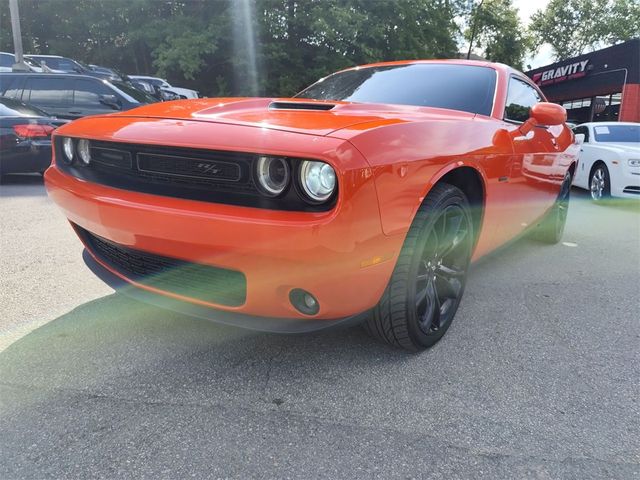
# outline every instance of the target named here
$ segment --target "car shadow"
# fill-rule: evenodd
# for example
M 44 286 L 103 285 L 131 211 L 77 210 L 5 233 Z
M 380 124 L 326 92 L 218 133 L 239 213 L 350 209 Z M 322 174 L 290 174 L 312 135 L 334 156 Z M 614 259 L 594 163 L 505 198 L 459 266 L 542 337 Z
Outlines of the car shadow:
M 571 192 L 572 200 L 578 201 L 591 204 L 595 208 L 609 208 L 630 211 L 640 213 L 640 196 L 638 199 L 622 198 L 610 198 L 602 200 L 597 203 L 592 200 L 589 191 L 579 188 L 573 187 Z
M 358 382 L 359 373 L 372 368 L 399 369 L 405 364 L 443 361 L 442 358 L 464 356 L 464 344 L 446 341 L 458 335 L 474 336 L 475 308 L 482 293 L 485 278 L 497 275 L 522 259 L 540 254 L 538 244 L 524 237 L 490 255 L 491 261 L 480 261 L 472 266 L 464 302 L 447 336 L 434 347 L 418 355 L 391 347 L 371 338 L 361 326 L 340 327 L 304 334 L 271 334 L 222 325 L 168 311 L 136 301 L 122 294 L 113 294 L 84 304 L 46 324 L 17 341 L 0 354 L 0 378 L 18 383 L 25 379 L 38 383 L 40 387 L 82 389 L 92 386 L 102 391 L 124 385 L 140 394 L 148 395 L 161 389 L 164 393 L 182 398 L 202 389 L 215 391 L 215 396 L 227 394 L 242 385 L 243 395 L 267 399 L 266 388 L 273 377 L 287 378 L 286 384 L 296 383 L 303 390 L 305 382 L 330 382 L 339 370 L 343 383 Z M 285 393 L 271 393 L 276 404 L 286 397 Z
M 42 175 L 35 173 L 31 174 L 10 174 L 1 176 L 0 191 L 0 197 L 16 197 L 39 196 L 46 196 L 46 191 L 44 187 L 44 181 Z

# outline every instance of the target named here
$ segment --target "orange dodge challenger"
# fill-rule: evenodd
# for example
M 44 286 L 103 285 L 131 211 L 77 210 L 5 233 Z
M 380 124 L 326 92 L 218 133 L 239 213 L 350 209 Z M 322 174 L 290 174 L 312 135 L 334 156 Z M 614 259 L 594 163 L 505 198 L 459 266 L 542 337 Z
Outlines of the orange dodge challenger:
M 343 323 L 363 322 L 371 334 L 393 345 L 415 351 L 434 345 L 448 329 L 460 303 L 470 262 L 532 227 L 543 241 L 559 242 L 566 219 L 571 179 L 576 167 L 577 149 L 562 106 L 546 103 L 543 95 L 527 77 L 505 65 L 471 61 L 439 60 L 381 63 L 348 69 L 323 78 L 292 98 L 227 98 L 187 100 L 154 104 L 119 113 L 84 118 L 61 127 L 54 134 L 54 160 L 45 177 L 49 195 L 62 208 L 85 247 L 84 259 L 90 268 L 109 285 L 139 299 L 194 316 L 254 329 L 285 332 L 308 331 Z

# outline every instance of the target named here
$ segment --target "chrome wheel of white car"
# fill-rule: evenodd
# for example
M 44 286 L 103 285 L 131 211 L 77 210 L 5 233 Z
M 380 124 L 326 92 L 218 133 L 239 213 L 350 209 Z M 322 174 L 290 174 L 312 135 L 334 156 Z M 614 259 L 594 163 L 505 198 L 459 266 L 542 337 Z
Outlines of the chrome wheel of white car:
M 600 164 L 595 167 L 591 174 L 590 181 L 590 192 L 591 196 L 594 201 L 599 201 L 609 196 L 610 188 L 609 174 L 607 168 L 604 164 Z

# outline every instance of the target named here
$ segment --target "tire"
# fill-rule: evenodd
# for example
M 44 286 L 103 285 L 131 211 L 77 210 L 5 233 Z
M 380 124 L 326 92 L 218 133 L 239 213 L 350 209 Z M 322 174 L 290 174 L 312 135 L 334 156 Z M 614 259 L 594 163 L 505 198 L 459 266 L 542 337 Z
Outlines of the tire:
M 589 177 L 589 190 L 593 201 L 598 202 L 610 198 L 611 194 L 611 185 L 609 172 L 607 167 L 604 163 L 600 162 L 593 167 Z
M 570 194 L 572 179 L 570 172 L 566 172 L 557 198 L 552 208 L 545 216 L 534 232 L 534 238 L 541 242 L 549 244 L 557 244 L 561 239 L 565 228 L 569 205 Z
M 463 294 L 474 241 L 474 232 L 469 201 L 463 192 L 455 186 L 443 183 L 433 187 L 418 210 L 407 235 L 394 270 L 387 286 L 371 317 L 365 322 L 365 328 L 373 337 L 391 345 L 415 352 L 431 347 L 440 340 L 450 326 Z

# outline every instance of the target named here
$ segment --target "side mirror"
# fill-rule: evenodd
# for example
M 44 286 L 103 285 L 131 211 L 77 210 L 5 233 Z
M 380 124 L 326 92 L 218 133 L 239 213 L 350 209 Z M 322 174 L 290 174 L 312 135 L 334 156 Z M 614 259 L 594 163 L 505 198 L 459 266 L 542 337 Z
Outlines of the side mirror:
M 532 106 L 529 113 L 529 118 L 522 124 L 518 130 L 522 135 L 526 135 L 537 126 L 550 126 L 563 124 L 567 119 L 567 114 L 565 108 L 557 104 L 546 102 L 540 102 Z
M 574 143 L 578 145 L 580 145 L 584 143 L 585 138 L 585 134 L 575 134 L 575 139 Z
M 565 108 L 558 104 L 546 102 L 540 102 L 533 106 L 530 111 L 530 117 L 536 121 L 538 125 L 550 126 L 563 124 L 567 119 L 567 114 Z
M 119 99 L 115 96 L 117 95 L 100 95 L 99 99 L 100 103 L 109 107 L 110 107 L 115 110 L 119 110 L 121 109 L 121 105 Z

